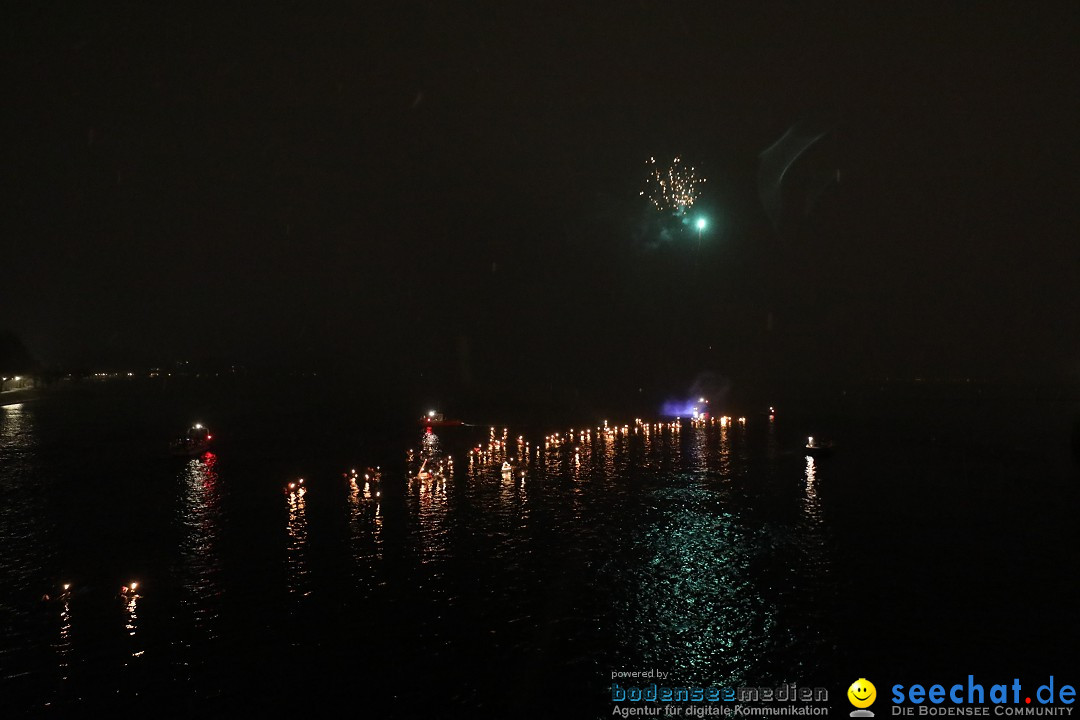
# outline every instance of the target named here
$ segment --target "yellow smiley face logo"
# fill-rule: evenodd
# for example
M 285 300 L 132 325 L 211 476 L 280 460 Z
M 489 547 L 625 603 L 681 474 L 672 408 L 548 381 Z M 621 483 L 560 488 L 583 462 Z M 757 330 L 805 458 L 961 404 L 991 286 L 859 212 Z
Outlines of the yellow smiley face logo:
M 874 685 L 864 678 L 860 678 L 850 686 L 847 693 L 849 700 L 854 707 L 862 709 L 868 707 L 873 704 L 876 698 L 876 689 Z

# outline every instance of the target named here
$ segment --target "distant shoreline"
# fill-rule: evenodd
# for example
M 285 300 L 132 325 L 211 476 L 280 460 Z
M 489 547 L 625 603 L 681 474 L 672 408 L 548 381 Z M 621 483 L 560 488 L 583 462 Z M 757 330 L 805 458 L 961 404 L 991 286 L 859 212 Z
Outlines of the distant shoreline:
M 40 391 L 36 389 L 27 389 L 23 390 L 13 390 L 0 393 L 0 406 L 5 406 L 23 403 L 35 399 L 40 395 Z

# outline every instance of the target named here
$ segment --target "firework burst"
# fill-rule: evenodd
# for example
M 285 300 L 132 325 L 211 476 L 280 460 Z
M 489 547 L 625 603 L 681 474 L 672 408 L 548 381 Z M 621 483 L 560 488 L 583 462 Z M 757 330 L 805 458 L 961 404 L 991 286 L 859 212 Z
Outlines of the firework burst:
M 705 182 L 705 178 L 698 178 L 693 167 L 687 168 L 682 162 L 680 157 L 675 157 L 671 165 L 666 168 L 658 164 L 655 158 L 651 157 L 647 162 L 650 172 L 645 182 L 645 188 L 638 195 L 647 197 L 656 209 L 662 212 L 669 212 L 677 216 L 682 216 L 693 206 L 700 193 L 698 186 Z

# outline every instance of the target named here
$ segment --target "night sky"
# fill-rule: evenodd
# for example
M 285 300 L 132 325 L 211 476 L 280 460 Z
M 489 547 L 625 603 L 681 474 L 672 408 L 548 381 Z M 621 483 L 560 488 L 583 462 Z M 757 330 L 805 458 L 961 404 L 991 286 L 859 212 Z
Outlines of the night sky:
M 294 2 L 230 10 L 75 4 L 62 11 L 33 2 L 5 12 L 2 319 L 47 364 L 67 367 L 212 358 L 233 362 L 355 369 L 370 378 L 456 383 L 688 385 L 703 371 L 734 379 L 933 377 L 1080 380 L 1080 252 L 1077 245 L 1077 3 L 978 3 L 961 9 L 941 3 L 681 3 L 645 1 L 619 3 L 352 3 L 329 11 Z M 839 178 L 806 204 L 792 190 L 784 222 L 774 224 L 759 200 L 758 155 L 794 125 L 825 121 L 831 132 L 803 161 L 804 177 Z M 649 159 L 678 155 L 708 179 L 697 207 L 711 221 L 699 247 L 694 232 L 660 234 L 655 214 L 640 195 Z

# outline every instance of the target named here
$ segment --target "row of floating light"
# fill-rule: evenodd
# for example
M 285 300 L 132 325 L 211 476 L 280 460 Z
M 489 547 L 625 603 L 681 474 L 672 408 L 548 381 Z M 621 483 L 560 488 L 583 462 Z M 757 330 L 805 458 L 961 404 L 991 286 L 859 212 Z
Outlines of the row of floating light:
M 605 442 L 634 435 L 650 436 L 653 432 L 660 433 L 667 431 L 676 434 L 682 430 L 682 418 L 677 418 L 672 421 L 651 423 L 636 417 L 633 424 L 614 426 L 607 419 L 594 428 L 570 428 L 562 433 L 557 432 L 544 436 L 542 448 L 537 446 L 534 457 L 541 458 L 544 451 L 558 450 L 568 445 L 573 448 L 575 459 L 579 460 L 582 447 L 590 445 L 595 438 Z M 507 456 L 508 445 L 505 440 L 509 430 L 503 429 L 502 440 L 496 439 L 495 430 L 491 428 L 487 447 L 479 445 L 469 451 L 469 465 L 516 461 L 533 457 L 531 445 L 521 434 L 517 438 L 518 456 Z M 732 418 L 725 416 L 710 423 L 725 426 L 732 422 Z M 706 422 L 692 422 L 693 426 L 704 427 Z M 746 417 L 738 417 L 738 423 L 746 424 Z
M 370 499 L 372 496 L 372 489 L 375 484 L 381 480 L 381 467 L 377 466 L 374 468 L 367 468 L 362 480 L 363 484 L 362 491 L 365 498 Z M 344 477 L 348 478 L 353 493 L 357 494 L 361 493 L 359 472 L 355 469 L 351 469 L 348 473 L 344 473 Z M 381 496 L 381 490 L 375 490 L 374 497 L 377 498 Z
M 126 585 L 122 585 L 116 596 L 126 602 L 129 602 L 142 596 L 136 594 L 140 584 L 136 581 L 132 581 Z M 64 583 L 60 586 L 61 590 L 54 598 L 47 593 L 43 595 L 42 602 L 50 602 L 54 600 L 61 600 L 66 601 L 71 598 L 73 583 Z
M 508 462 L 507 454 L 509 447 L 509 429 L 504 427 L 497 439 L 495 427 L 491 426 L 489 432 L 489 437 L 487 446 L 478 445 L 469 451 L 469 462 L 471 467 L 478 463 L 487 464 L 493 462 Z M 523 450 L 527 453 L 529 445 L 522 436 L 518 436 L 516 442 L 519 456 Z M 519 459 L 514 457 L 515 462 Z
M 570 428 L 564 432 L 557 432 L 544 436 L 542 449 L 538 444 L 535 450 L 535 458 L 542 458 L 545 451 L 559 450 L 567 446 L 573 449 L 575 461 L 580 462 L 580 454 L 583 447 L 590 446 L 595 438 L 605 442 L 640 434 L 648 439 L 653 433 L 681 433 L 684 419 L 678 417 L 671 421 L 648 422 L 637 417 L 632 424 L 612 425 L 607 419 L 594 428 Z M 526 462 L 533 457 L 533 445 L 520 434 L 514 442 L 515 455 L 510 453 L 509 429 L 505 427 L 497 434 L 495 426 L 490 426 L 487 445 L 476 445 L 467 452 L 470 468 L 498 464 L 504 474 L 520 463 Z M 725 428 L 738 424 L 745 426 L 748 419 L 744 416 L 735 417 L 726 415 L 713 418 L 704 413 L 695 413 L 696 417 L 690 421 L 691 426 L 698 428 L 713 426 Z M 453 474 L 453 457 L 439 459 L 432 468 L 427 468 L 425 460 L 419 472 L 409 475 L 411 479 L 425 479 Z M 410 449 L 407 454 L 409 463 L 416 463 L 417 453 Z M 769 407 L 769 421 L 775 420 L 775 408 Z
M 124 601 L 126 610 L 131 614 L 127 626 L 130 635 L 134 636 L 135 632 L 134 621 L 137 600 L 142 597 L 138 592 L 140 584 L 137 580 L 120 587 L 117 597 Z M 290 503 L 294 503 L 306 494 L 305 479 L 301 477 L 287 483 L 284 490 L 289 497 Z M 381 467 L 368 468 L 364 475 L 364 493 L 369 496 L 371 485 L 381 480 Z M 60 591 L 55 598 L 46 593 L 42 597 L 42 602 L 50 602 L 54 600 L 70 601 L 73 583 L 63 583 L 60 587 Z M 343 474 L 355 487 L 359 479 L 359 474 L 355 468 Z M 135 657 L 143 655 L 143 651 L 134 653 Z M 382 494 L 377 490 L 374 497 L 378 497 Z
M 55 600 L 61 602 L 59 644 L 55 645 L 59 658 L 59 667 L 63 680 L 67 679 L 67 670 L 70 664 L 68 657 L 71 647 L 72 614 L 71 616 L 72 583 L 62 583 L 60 591 L 54 599 L 47 593 L 42 596 L 42 603 L 51 603 Z M 139 585 L 138 581 L 133 581 L 121 587 L 116 597 L 122 601 L 126 616 L 124 628 L 134 643 L 138 627 L 138 611 L 137 602 L 142 596 L 138 593 Z M 140 658 L 145 654 L 145 650 L 132 647 L 130 653 L 132 658 Z
M 302 497 L 307 491 L 306 481 L 304 477 L 299 477 L 286 483 L 283 491 L 288 495 Z M 366 486 L 377 483 L 381 480 L 381 466 L 366 468 L 363 478 Z M 356 485 L 360 478 L 358 471 L 354 468 L 343 473 L 342 477 L 349 481 L 351 485 Z

